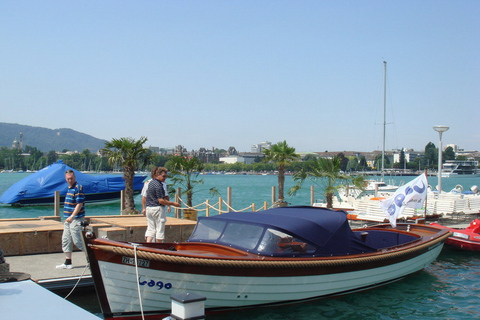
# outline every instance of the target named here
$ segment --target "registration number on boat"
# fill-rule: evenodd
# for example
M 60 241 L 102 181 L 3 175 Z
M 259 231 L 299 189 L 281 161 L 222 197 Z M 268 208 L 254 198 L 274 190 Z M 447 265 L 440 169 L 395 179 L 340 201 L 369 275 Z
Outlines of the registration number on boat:
M 127 257 L 123 256 L 122 259 L 122 263 L 124 264 L 135 265 L 135 259 L 131 257 Z M 141 259 L 137 259 L 137 266 L 142 267 L 149 267 L 150 261 L 148 260 Z
M 453 232 L 453 236 L 455 237 L 462 238 L 468 240 L 469 238 L 469 236 L 468 235 L 456 232 Z

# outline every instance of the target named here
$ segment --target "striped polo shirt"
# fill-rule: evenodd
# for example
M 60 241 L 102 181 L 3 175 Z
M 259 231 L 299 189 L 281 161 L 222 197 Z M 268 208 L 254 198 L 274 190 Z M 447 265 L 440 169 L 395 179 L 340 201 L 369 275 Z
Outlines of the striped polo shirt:
M 79 213 L 74 217 L 76 218 L 85 217 L 85 197 L 82 185 L 80 185 L 76 182 L 74 186 L 68 188 L 64 203 L 64 217 L 67 218 L 73 213 L 77 204 L 82 203 L 82 207 Z

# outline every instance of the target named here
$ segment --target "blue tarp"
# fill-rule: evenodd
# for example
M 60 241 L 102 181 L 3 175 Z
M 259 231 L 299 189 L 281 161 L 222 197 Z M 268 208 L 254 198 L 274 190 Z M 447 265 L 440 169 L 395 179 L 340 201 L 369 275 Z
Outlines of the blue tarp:
M 11 204 L 19 203 L 23 200 L 43 198 L 50 198 L 54 196 L 55 191 L 60 191 L 60 196 L 65 196 L 69 184 L 65 181 L 65 172 L 68 170 L 74 170 L 77 182 L 83 186 L 85 195 L 92 194 L 118 192 L 125 189 L 125 183 L 122 175 L 116 175 L 106 174 L 96 175 L 85 174 L 70 167 L 65 164 L 60 160 L 32 174 L 12 185 L 0 198 L 0 203 Z M 141 175 L 134 178 L 134 190 L 137 191 L 142 189 L 145 176 Z

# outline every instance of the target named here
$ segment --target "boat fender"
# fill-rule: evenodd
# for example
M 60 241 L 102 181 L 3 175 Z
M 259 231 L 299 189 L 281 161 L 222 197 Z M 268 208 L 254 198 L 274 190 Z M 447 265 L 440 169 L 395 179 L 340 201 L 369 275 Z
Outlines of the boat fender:
M 477 185 L 474 185 L 469 189 L 475 194 L 479 193 L 479 189 Z
M 451 190 L 451 193 L 454 194 L 461 194 L 463 191 L 463 186 L 457 184 L 454 189 Z

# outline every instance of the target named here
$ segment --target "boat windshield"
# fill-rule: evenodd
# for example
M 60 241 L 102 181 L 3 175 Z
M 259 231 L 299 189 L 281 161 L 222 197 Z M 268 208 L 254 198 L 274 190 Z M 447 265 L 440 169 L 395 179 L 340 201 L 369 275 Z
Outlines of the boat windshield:
M 201 219 L 198 223 L 193 234 L 191 236 L 188 241 L 214 242 L 238 248 L 247 251 L 264 255 L 273 256 L 283 256 L 310 255 L 315 253 L 316 247 L 285 232 L 264 226 L 239 222 L 229 222 L 211 219 Z

